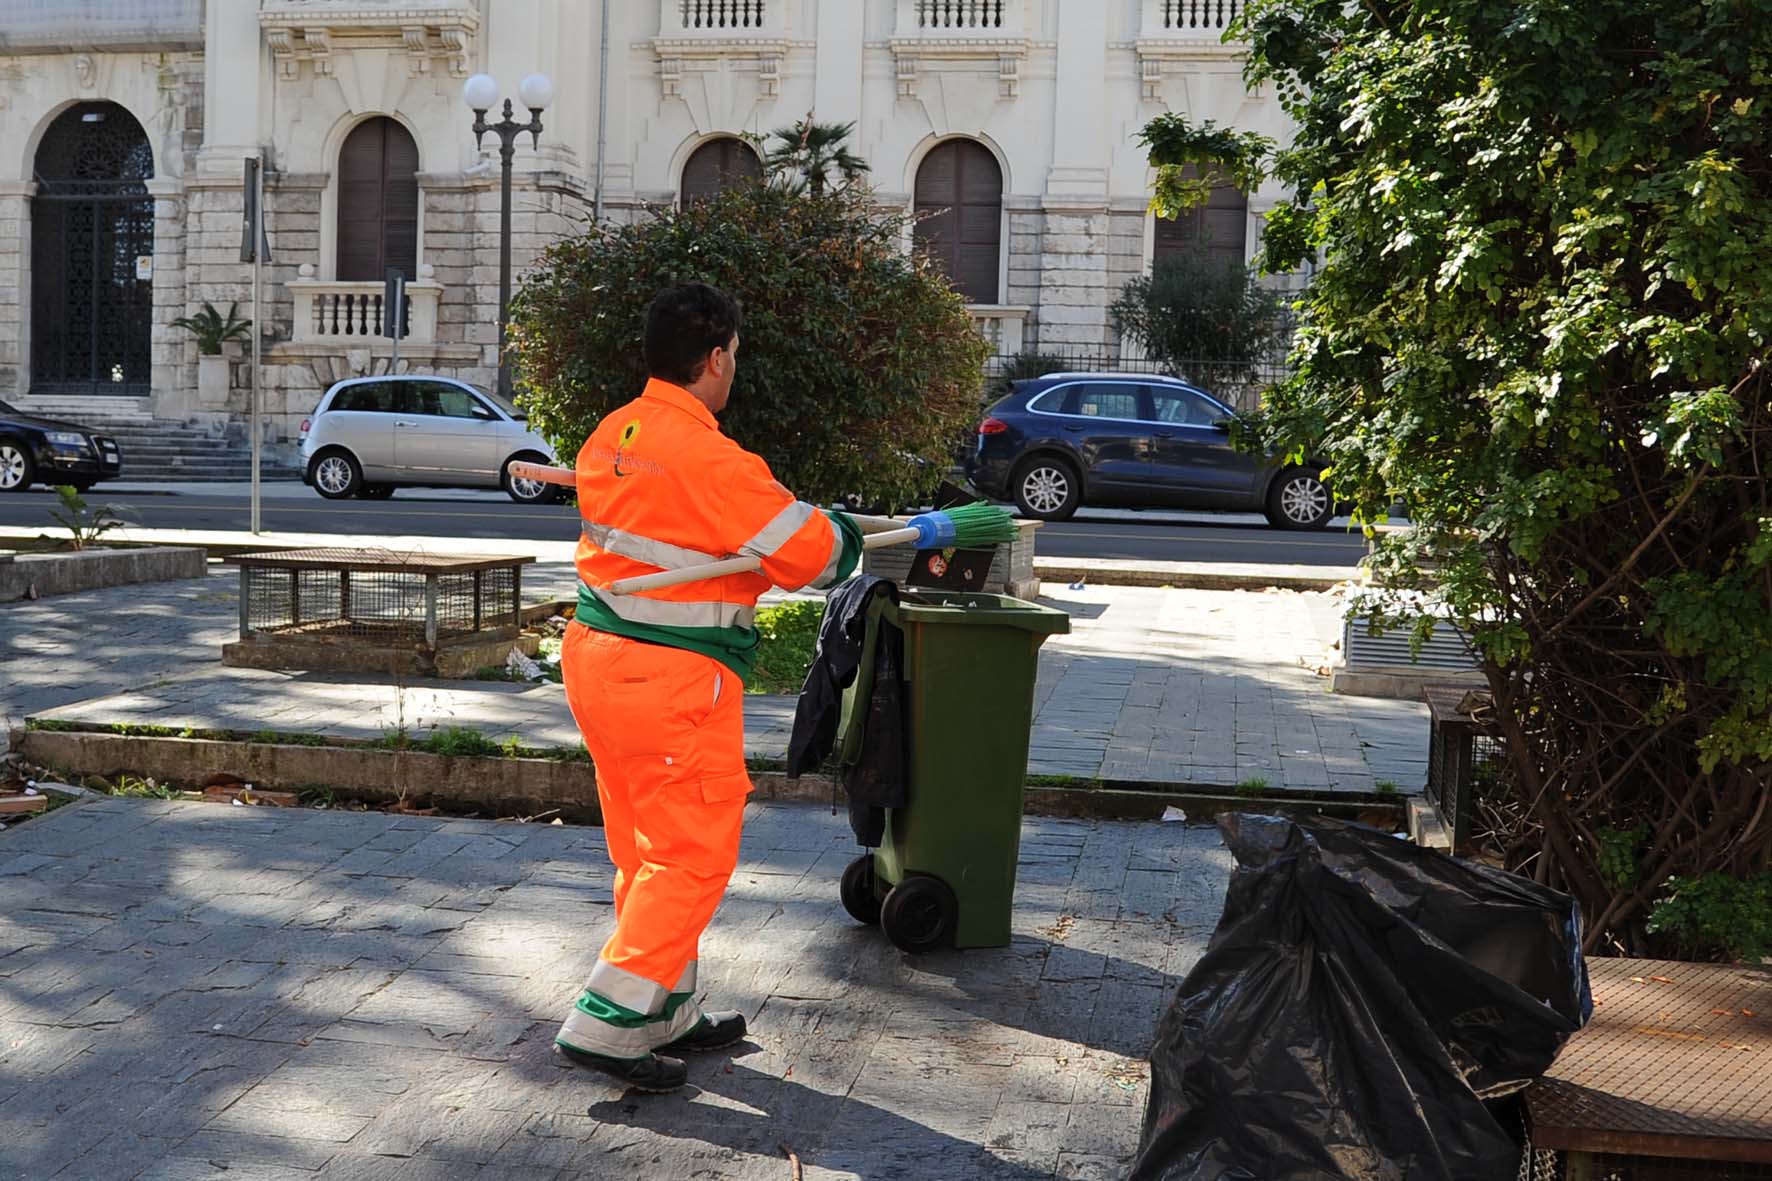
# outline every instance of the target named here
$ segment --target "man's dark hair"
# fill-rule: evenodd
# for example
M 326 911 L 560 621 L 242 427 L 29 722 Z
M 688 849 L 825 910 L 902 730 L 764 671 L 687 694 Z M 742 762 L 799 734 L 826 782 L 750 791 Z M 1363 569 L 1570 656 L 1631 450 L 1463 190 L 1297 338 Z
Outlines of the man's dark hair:
M 740 327 L 741 313 L 737 301 L 722 291 L 706 283 L 690 282 L 671 286 L 658 293 L 648 308 L 644 347 L 645 358 L 650 376 L 685 387 L 701 377 L 707 356 L 714 348 L 729 347 Z

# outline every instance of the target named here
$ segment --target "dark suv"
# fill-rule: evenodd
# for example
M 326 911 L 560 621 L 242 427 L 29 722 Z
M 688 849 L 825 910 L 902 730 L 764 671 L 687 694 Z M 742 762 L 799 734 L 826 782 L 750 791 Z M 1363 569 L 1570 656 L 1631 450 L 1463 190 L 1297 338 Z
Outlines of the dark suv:
M 1293 467 L 1234 450 L 1227 434 L 1233 410 L 1206 393 L 1178 379 L 1146 375 L 1102 373 L 1059 373 L 1015 383 L 1010 394 L 989 408 L 964 469 L 975 487 L 986 495 L 1014 500 L 1023 516 L 1064 521 L 1083 504 L 1262 511 L 1274 527 L 1290 529 L 1321 529 L 1335 511 L 1318 462 Z

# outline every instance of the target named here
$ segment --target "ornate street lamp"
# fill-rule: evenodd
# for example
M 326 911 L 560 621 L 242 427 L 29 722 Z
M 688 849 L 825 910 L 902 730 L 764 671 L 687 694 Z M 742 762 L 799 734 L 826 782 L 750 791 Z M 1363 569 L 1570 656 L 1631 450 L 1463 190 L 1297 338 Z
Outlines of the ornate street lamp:
M 502 166 L 501 183 L 500 234 L 499 354 L 498 393 L 508 402 L 512 397 L 510 369 L 506 356 L 511 267 L 511 178 L 516 139 L 527 130 L 532 136 L 532 145 L 538 147 L 542 127 L 540 115 L 554 97 L 554 84 L 544 75 L 537 73 L 524 78 L 519 85 L 519 97 L 530 113 L 528 123 L 518 123 L 513 117 L 513 104 L 507 97 L 503 104 L 503 119 L 489 125 L 485 115 L 498 99 L 499 87 L 494 78 L 486 74 L 475 74 L 463 84 L 463 99 L 476 116 L 473 125 L 477 148 L 482 147 L 486 132 L 495 132 L 499 137 Z

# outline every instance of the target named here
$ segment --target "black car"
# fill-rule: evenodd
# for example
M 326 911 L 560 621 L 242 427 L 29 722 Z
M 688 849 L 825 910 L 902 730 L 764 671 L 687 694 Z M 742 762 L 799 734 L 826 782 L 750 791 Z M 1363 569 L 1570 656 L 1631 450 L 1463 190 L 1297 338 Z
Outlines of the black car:
M 117 477 L 121 469 L 120 450 L 115 441 L 76 424 L 31 416 L 0 400 L 0 493 L 26 490 L 35 483 L 55 485 L 68 484 L 83 492 L 104 479 Z
M 1010 394 L 990 407 L 964 468 L 974 487 L 988 496 L 1014 500 L 1023 516 L 1047 520 L 1067 520 L 1082 504 L 1262 511 L 1274 527 L 1290 529 L 1323 528 L 1335 513 L 1331 495 L 1321 479 L 1322 463 L 1290 466 L 1233 449 L 1227 431 L 1234 411 L 1205 392 L 1178 379 L 1147 375 L 1088 373 L 1059 373 L 1014 383 Z

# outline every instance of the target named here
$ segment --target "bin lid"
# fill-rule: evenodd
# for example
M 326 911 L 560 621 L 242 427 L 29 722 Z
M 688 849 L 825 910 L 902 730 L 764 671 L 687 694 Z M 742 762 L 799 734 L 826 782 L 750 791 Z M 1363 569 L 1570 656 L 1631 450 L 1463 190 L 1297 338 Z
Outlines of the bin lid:
M 971 626 L 1000 626 L 1015 627 L 1043 635 L 1069 634 L 1071 617 L 1064 611 L 1003 595 L 978 592 L 923 590 L 902 592 L 897 608 L 900 618 L 907 622 Z

